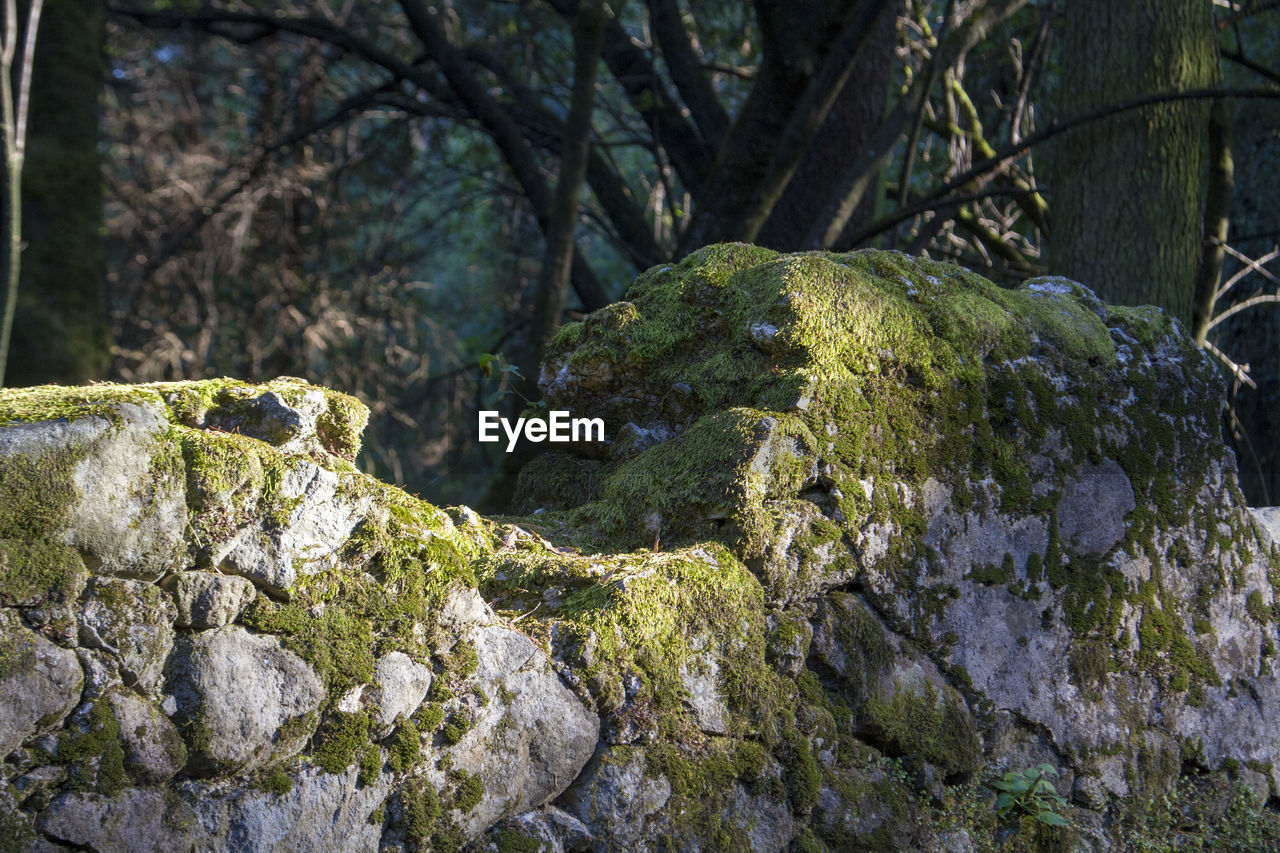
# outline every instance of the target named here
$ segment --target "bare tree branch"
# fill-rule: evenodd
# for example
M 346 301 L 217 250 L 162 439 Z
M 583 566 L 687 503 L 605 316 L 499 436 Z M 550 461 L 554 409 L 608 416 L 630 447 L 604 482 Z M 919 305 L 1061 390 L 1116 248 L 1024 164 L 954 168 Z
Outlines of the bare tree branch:
M 706 76 L 684 26 L 677 0 L 648 0 L 651 24 L 659 46 L 680 96 L 689 107 L 690 114 L 707 144 L 716 149 L 723 141 L 730 123 L 729 117 Z

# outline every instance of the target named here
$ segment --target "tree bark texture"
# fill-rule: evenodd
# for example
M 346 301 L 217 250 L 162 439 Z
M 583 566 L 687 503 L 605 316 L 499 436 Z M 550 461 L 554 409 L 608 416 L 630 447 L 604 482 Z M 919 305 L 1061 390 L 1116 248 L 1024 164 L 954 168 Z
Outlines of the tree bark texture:
M 1184 101 L 1157 105 L 1079 127 L 1059 139 L 1051 151 L 1047 169 L 1051 194 L 1047 260 L 1050 271 L 1080 280 L 1106 301 L 1124 304 L 1156 303 L 1186 322 L 1191 318 L 1194 284 L 1200 257 L 1203 178 L 1210 102 Z M 1061 118 L 1134 97 L 1212 85 L 1219 79 L 1209 0 L 1074 0 L 1065 4 L 1059 33 L 1062 44 L 1060 89 L 1053 111 Z

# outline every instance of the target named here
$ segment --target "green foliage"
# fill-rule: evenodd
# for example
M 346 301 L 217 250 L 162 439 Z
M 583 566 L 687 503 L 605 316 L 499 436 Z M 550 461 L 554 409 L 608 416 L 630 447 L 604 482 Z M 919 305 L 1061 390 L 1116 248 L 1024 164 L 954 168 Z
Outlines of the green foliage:
M 1067 800 L 1058 793 L 1049 776 L 1058 777 L 1058 771 L 1051 765 L 1044 763 L 1022 771 L 1011 771 L 990 785 L 998 792 L 996 805 L 998 817 L 1003 820 L 1020 815 L 1027 815 L 1046 825 L 1065 828 L 1070 826 L 1069 821 L 1056 810 L 1067 807 Z

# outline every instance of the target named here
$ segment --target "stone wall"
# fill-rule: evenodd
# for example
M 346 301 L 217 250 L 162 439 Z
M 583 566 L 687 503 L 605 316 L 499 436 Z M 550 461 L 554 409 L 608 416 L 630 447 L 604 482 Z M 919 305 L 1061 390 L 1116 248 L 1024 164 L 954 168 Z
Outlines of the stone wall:
M 1045 278 L 1008 292 L 960 269 L 881 252 L 787 256 L 747 246 L 715 246 L 641 276 L 622 301 L 561 330 L 540 382 L 551 408 L 606 420 L 608 442 L 557 447 L 526 467 L 515 498 L 525 517 L 483 518 L 465 508 L 440 510 L 353 468 L 367 412 L 355 399 L 293 379 L 0 390 L 0 820 L 6 845 L 21 850 L 575 850 L 1120 849 L 1194 830 L 1223 843 L 1280 842 L 1269 802 L 1280 784 L 1280 713 L 1273 581 L 1280 576 L 1277 512 L 1245 508 L 1218 431 L 1222 382 L 1211 363 L 1158 310 L 1105 307 L 1077 283 Z M 990 782 L 1043 764 L 1055 769 L 1066 829 L 1016 809 L 1001 818 Z

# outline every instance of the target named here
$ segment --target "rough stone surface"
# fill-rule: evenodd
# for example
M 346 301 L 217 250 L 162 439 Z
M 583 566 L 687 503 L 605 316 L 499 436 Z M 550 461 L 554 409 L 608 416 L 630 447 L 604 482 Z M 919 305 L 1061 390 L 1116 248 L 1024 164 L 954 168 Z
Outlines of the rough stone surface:
M 6 755 L 28 738 L 42 732 L 54 730 L 75 706 L 79 698 L 82 681 L 82 674 L 74 653 L 54 645 L 43 637 L 27 629 L 11 611 L 0 609 L 0 755 Z
M 182 799 L 155 788 L 131 788 L 109 797 L 97 794 L 67 793 L 57 798 L 42 813 L 37 824 L 40 831 L 55 841 L 85 849 L 126 851 L 130 853 L 169 853 L 176 850 L 200 849 L 206 839 L 191 807 Z
M 1064 542 L 1082 554 L 1104 554 L 1121 541 L 1126 531 L 1125 517 L 1136 508 L 1132 486 L 1124 471 L 1114 459 L 1106 458 L 1101 464 L 1083 463 L 1066 481 L 1057 512 L 1059 533 Z
M 142 784 L 160 784 L 166 782 L 183 768 L 187 760 L 187 752 L 184 742 L 171 721 L 159 708 L 128 690 L 115 690 L 107 695 L 107 700 L 118 725 L 124 752 L 125 768 L 134 779 Z
M 593 757 L 578 779 L 559 801 L 558 805 L 590 827 L 595 827 L 595 838 L 591 849 L 597 851 L 637 849 L 647 830 L 646 819 L 660 811 L 671 797 L 671 785 L 665 777 L 650 778 L 646 772 L 644 749 L 636 747 L 614 747 Z
M 85 594 L 79 616 L 79 638 L 82 645 L 105 652 L 115 661 L 125 684 L 146 692 L 154 692 L 158 687 L 166 659 L 174 642 L 174 624 L 177 614 L 171 598 L 153 584 L 127 580 L 99 579 L 91 583 Z
M 365 693 L 366 699 L 377 709 L 374 721 L 375 731 L 384 737 L 389 732 L 399 716 L 408 717 L 421 705 L 431 685 L 433 678 L 431 671 L 401 652 L 392 652 L 378 659 L 375 667 L 374 686 Z
M 191 752 L 187 772 L 202 775 L 248 772 L 271 761 L 294 755 L 304 746 L 314 725 L 298 727 L 297 723 L 316 713 L 325 695 L 324 686 L 312 669 L 273 637 L 253 634 L 236 625 L 202 633 L 179 643 L 171 659 L 168 688 L 177 706 L 176 719 Z M 290 723 L 301 729 L 290 732 L 286 727 Z
M 1276 508 L 1247 509 L 1220 434 L 1221 375 L 1175 323 L 1153 309 L 1104 306 L 1080 284 L 1045 278 L 1008 291 L 957 268 L 887 252 L 788 255 L 729 244 L 644 273 L 621 301 L 565 326 L 550 343 L 541 383 L 549 406 L 606 420 L 606 441 L 560 446 L 526 466 L 513 500 L 530 518 L 484 518 L 463 507 L 446 512 L 358 472 L 352 464 L 367 411 L 354 399 L 291 379 L 0 390 L 0 826 L 18 849 L 177 850 L 747 850 L 1280 849 L 1280 675 L 1280 543 Z M 1054 769 L 1070 831 L 997 818 L 994 780 L 1046 764 Z
M 221 627 L 235 621 L 256 595 L 256 590 L 251 581 L 242 577 L 222 575 L 217 573 L 188 571 L 173 575 L 165 585 L 174 597 L 177 609 L 177 626 L 201 629 Z
M 63 511 L 50 518 L 49 535 L 79 549 L 95 572 L 154 580 L 177 566 L 184 554 L 185 496 L 181 468 L 163 453 L 161 435 L 168 424 L 155 406 L 124 403 L 113 407 L 109 417 L 90 417 L 63 423 L 25 424 L 7 427 L 0 435 L 0 459 L 11 465 L 49 466 L 62 457 L 74 463 L 68 473 L 72 489 L 60 496 L 66 501 Z
M 472 682 L 489 700 L 487 704 L 472 710 L 474 724 L 451 750 L 453 764 L 478 777 L 484 784 L 484 799 L 467 816 L 468 825 L 478 831 L 497 819 L 542 805 L 566 789 L 592 755 L 599 736 L 600 720 L 563 684 L 545 656 L 525 635 L 497 624 L 475 628 L 468 638 L 474 645 L 478 663 Z
M 380 824 L 371 817 L 388 794 L 388 784 L 381 779 L 370 785 L 360 785 L 356 769 L 338 774 L 327 774 L 313 767 L 289 774 L 292 786 L 284 793 L 263 791 L 248 787 L 226 794 L 217 786 L 191 784 L 181 792 L 192 802 L 199 823 L 208 833 L 210 848 L 258 853 L 275 853 L 330 850 L 373 852 L 379 850 Z
M 297 461 L 286 473 L 279 487 L 279 497 L 294 504 L 283 523 L 243 528 L 231 539 L 214 548 L 211 559 L 214 566 L 224 573 L 241 575 L 276 594 L 284 596 L 300 575 L 312 574 L 334 564 L 340 547 L 350 536 L 367 511 L 363 502 L 351 500 L 338 492 L 339 478 L 334 472 L 305 461 Z

